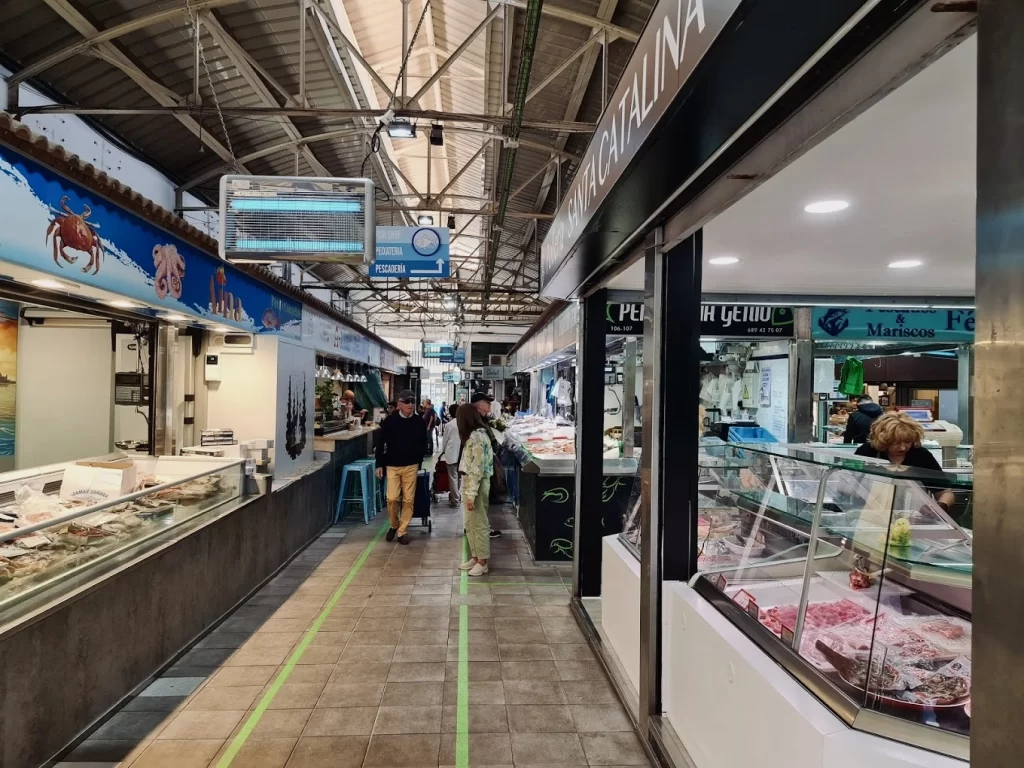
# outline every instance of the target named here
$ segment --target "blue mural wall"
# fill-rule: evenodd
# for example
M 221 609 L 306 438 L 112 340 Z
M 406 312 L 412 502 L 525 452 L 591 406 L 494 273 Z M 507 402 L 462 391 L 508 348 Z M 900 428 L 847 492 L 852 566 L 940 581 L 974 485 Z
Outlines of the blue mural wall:
M 47 273 L 54 277 L 106 290 L 137 301 L 256 333 L 277 333 L 301 339 L 301 304 L 245 274 L 223 260 L 202 251 L 136 215 L 118 207 L 42 165 L 0 145 L 0 275 L 4 260 Z

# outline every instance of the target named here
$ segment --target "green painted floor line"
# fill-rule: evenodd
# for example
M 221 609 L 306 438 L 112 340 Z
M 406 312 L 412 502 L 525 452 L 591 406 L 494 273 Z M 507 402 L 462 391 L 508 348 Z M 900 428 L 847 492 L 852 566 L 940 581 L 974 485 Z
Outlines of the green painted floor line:
M 468 653 L 468 605 L 459 605 L 459 644 L 457 706 L 456 741 L 456 768 L 469 768 L 469 730 Z M 468 595 L 468 572 L 462 571 L 460 579 L 460 595 Z M 463 560 L 469 560 L 468 538 L 463 537 Z
M 383 535 L 389 529 L 386 523 L 378 531 L 364 549 L 315 621 L 305 633 L 302 639 L 269 689 L 217 764 L 217 768 L 228 768 L 248 739 L 277 694 L 285 683 L 326 620 Z

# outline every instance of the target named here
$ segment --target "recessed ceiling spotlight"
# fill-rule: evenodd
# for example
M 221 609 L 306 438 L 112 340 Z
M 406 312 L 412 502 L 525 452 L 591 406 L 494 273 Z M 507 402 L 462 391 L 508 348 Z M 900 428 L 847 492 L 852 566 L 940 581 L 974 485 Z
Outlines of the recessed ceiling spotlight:
M 30 280 L 31 284 L 39 288 L 58 290 L 65 290 L 68 288 L 64 284 L 58 281 L 49 279 L 40 279 L 36 280 Z
M 720 266 L 732 265 L 739 262 L 739 258 L 734 256 L 722 256 L 709 259 L 708 263 L 711 265 Z
M 891 262 L 887 265 L 891 269 L 909 269 L 919 267 L 921 266 L 923 262 L 917 259 L 908 259 L 904 260 L 899 260 Z
M 122 300 L 114 300 L 109 302 L 109 305 L 115 307 L 125 309 L 132 309 L 137 308 L 136 305 L 131 302 Z
M 838 212 L 847 209 L 850 205 L 848 201 L 842 200 L 826 200 L 822 201 L 818 201 L 807 204 L 804 208 L 805 212 L 815 214 L 825 214 Z

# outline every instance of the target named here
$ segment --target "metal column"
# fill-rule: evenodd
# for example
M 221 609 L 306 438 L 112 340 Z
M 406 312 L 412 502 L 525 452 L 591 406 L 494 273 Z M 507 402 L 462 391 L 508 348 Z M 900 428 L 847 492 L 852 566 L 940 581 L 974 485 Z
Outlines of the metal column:
M 634 457 L 635 429 L 635 417 L 636 413 L 635 400 L 637 346 L 637 339 L 629 336 L 624 343 L 622 414 L 622 456 L 629 458 Z
M 651 718 L 661 717 L 662 611 L 662 581 L 685 581 L 695 572 L 697 564 L 697 477 L 702 231 L 693 234 L 668 253 L 660 252 L 662 234 L 659 229 L 645 244 L 645 283 L 643 449 L 641 461 L 642 494 L 641 503 L 640 707 L 639 726 L 645 739 L 651 732 Z
M 958 349 L 958 425 L 963 433 L 963 444 L 973 444 L 974 398 L 974 345 L 964 345 Z
M 1019 499 L 1024 498 L 1024 401 L 1018 396 L 1024 361 L 1024 221 L 1020 214 L 1024 185 L 1024 89 L 1024 4 L 1017 0 L 985 0 L 979 3 L 978 34 L 976 294 L 977 307 L 974 428 L 975 460 L 973 607 L 973 660 L 971 762 L 975 768 L 1007 768 L 1019 766 L 1024 748 L 1024 731 L 1019 724 L 1024 703 L 1024 613 L 1017 609 L 1024 601 L 1024 521 Z
M 811 310 L 808 306 L 795 309 L 795 341 L 791 344 L 789 375 L 789 415 L 786 438 L 788 442 L 804 443 L 814 440 L 812 410 L 814 399 L 814 370 L 813 343 L 811 339 Z
M 601 595 L 602 500 L 604 403 L 604 369 L 606 350 L 606 290 L 598 290 L 582 301 L 577 346 L 576 395 L 576 467 L 573 578 L 573 594 L 574 598 L 597 597 Z
M 166 323 L 161 323 L 156 330 L 151 369 L 151 451 L 153 455 L 173 455 L 175 448 L 174 421 L 174 361 L 177 343 L 177 327 Z

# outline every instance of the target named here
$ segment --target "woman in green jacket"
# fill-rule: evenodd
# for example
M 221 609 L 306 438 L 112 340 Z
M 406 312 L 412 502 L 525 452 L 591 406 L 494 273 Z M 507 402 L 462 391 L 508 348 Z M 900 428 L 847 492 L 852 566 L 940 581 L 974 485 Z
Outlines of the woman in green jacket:
M 490 542 L 487 509 L 494 458 L 490 434 L 481 414 L 476 408 L 460 407 L 456 414 L 456 421 L 462 446 L 461 458 L 459 462 L 459 471 L 463 478 L 462 494 L 465 507 L 465 528 L 471 555 L 470 560 L 460 566 L 460 570 L 468 570 L 470 576 L 479 576 L 488 572 L 488 562 L 490 555 Z

